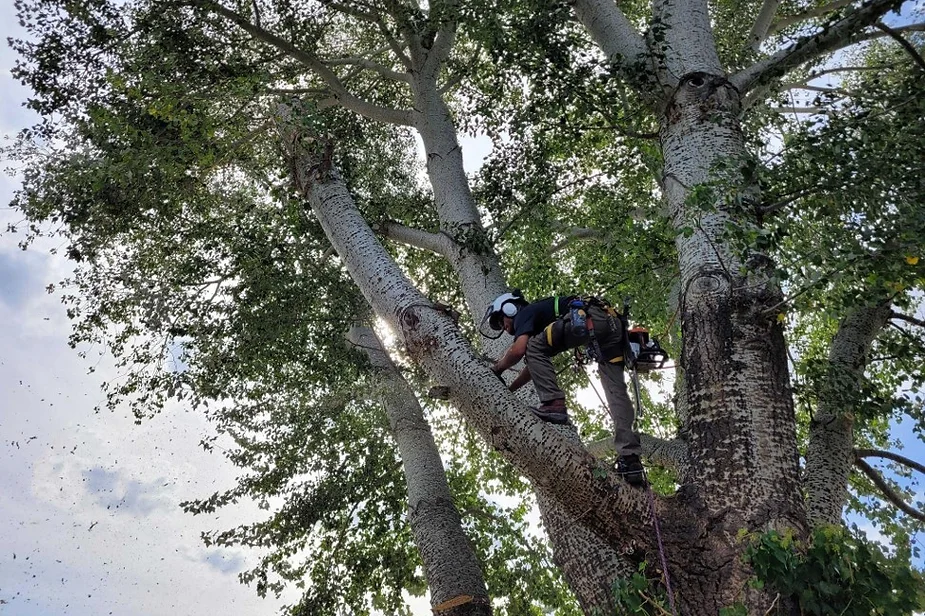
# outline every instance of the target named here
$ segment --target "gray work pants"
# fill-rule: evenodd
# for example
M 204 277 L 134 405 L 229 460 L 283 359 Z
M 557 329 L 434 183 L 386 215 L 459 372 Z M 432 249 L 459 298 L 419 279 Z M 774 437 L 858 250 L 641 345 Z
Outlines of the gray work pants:
M 624 377 L 623 361 L 611 364 L 609 360 L 623 355 L 622 328 L 618 320 L 612 320 L 602 308 L 593 305 L 588 308 L 589 317 L 593 320 L 595 339 L 601 356 L 598 365 L 600 378 L 607 402 L 609 412 L 614 424 L 614 443 L 619 455 L 638 455 L 641 450 L 639 436 L 632 429 L 635 414 L 633 405 L 629 397 Z M 528 341 L 525 360 L 541 402 L 546 403 L 558 399 L 564 399 L 565 395 L 559 387 L 554 366 L 550 358 L 564 351 L 589 344 L 589 336 L 577 337 L 572 334 L 570 316 L 566 314 Z

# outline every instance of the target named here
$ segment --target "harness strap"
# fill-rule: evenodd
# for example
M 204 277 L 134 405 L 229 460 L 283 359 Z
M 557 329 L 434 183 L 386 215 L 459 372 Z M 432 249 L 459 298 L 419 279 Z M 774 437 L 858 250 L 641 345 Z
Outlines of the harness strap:
M 550 347 L 553 346 L 552 337 L 552 327 L 555 323 L 552 323 L 545 328 L 546 337 L 547 343 Z

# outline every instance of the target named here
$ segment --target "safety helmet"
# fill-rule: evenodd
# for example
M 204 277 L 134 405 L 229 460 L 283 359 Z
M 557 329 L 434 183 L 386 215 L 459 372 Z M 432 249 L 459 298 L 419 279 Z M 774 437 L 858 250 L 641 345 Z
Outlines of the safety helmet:
M 512 318 L 518 313 L 520 306 L 528 304 L 519 290 L 500 295 L 489 305 L 483 318 L 482 323 L 487 322 L 489 326 L 492 330 L 499 331 L 503 330 L 503 317 L 506 316 Z

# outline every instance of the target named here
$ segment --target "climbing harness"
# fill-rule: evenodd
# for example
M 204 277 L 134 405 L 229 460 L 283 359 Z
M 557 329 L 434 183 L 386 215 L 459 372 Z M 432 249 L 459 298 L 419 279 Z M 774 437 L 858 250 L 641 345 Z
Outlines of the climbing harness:
M 655 496 L 650 484 L 647 488 L 649 495 L 650 508 L 655 532 L 664 582 L 668 596 L 670 609 L 673 616 L 677 616 L 673 593 L 662 539 L 660 529 L 660 525 L 656 514 L 655 503 Z

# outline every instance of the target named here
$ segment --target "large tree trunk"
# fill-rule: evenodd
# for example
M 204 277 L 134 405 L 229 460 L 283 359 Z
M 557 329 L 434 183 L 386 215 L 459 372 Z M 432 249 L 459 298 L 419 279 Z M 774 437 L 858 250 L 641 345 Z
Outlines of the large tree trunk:
M 806 526 L 800 489 L 798 457 L 785 345 L 775 306 L 782 300 L 779 290 L 766 277 L 767 259 L 760 255 L 739 256 L 724 233 L 730 221 L 742 225 L 755 224 L 722 197 L 730 186 L 744 193 L 749 189 L 738 171 L 747 158 L 738 118 L 740 100 L 722 73 L 691 72 L 681 80 L 666 108 L 661 129 L 664 162 L 664 188 L 670 216 L 678 232 L 677 245 L 681 269 L 681 310 L 683 385 L 687 406 L 680 429 L 689 443 L 692 475 L 684 479 L 683 497 L 696 514 L 698 538 L 690 537 L 699 546 L 697 562 L 677 569 L 678 591 L 689 614 L 711 614 L 741 598 L 750 572 L 741 557 L 740 532 L 791 529 L 803 536 Z M 759 611 L 770 604 L 770 597 L 754 591 L 745 598 L 750 610 Z
M 440 456 L 422 409 L 414 393 L 382 347 L 380 340 L 370 328 L 354 326 L 349 333 L 349 341 L 365 352 L 378 376 L 377 392 L 381 399 L 401 457 L 408 495 L 409 521 L 417 549 L 421 556 L 434 610 L 442 616 L 483 616 L 491 613 L 489 597 L 478 559 L 462 528 L 459 514 L 454 504 Z

